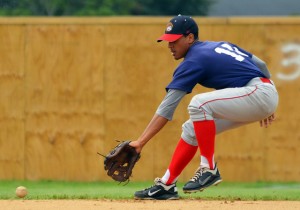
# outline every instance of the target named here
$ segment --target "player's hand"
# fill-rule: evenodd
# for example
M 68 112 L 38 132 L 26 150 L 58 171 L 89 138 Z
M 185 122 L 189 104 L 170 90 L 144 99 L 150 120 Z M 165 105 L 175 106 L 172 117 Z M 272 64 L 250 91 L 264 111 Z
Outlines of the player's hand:
M 267 128 L 268 126 L 272 124 L 272 123 L 275 119 L 275 114 L 273 114 L 263 120 L 260 121 L 260 126 L 263 127 Z
M 138 141 L 131 141 L 129 145 L 135 148 L 137 153 L 141 153 L 142 147 L 143 147 L 141 143 Z

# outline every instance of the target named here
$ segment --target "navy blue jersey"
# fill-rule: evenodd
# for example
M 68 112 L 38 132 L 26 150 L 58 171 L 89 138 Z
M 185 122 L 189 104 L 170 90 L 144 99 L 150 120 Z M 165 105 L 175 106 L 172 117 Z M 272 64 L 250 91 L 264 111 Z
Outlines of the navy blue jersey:
M 250 80 L 256 77 L 265 77 L 259 68 L 252 62 L 252 54 L 244 50 L 233 44 L 226 42 L 215 42 L 208 41 L 204 42 L 198 42 L 191 46 L 184 59 L 176 69 L 173 75 L 173 79 L 166 89 L 178 89 L 190 93 L 197 83 L 205 87 L 217 89 L 220 89 L 245 86 Z

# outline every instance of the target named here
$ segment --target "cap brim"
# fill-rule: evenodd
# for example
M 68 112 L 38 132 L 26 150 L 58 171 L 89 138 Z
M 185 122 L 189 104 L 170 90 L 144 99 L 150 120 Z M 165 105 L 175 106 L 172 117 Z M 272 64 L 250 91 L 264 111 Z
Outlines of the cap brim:
M 159 39 L 158 37 L 157 42 L 165 41 L 172 42 L 176 41 L 177 40 L 183 36 L 182 34 L 166 34 L 162 35 Z

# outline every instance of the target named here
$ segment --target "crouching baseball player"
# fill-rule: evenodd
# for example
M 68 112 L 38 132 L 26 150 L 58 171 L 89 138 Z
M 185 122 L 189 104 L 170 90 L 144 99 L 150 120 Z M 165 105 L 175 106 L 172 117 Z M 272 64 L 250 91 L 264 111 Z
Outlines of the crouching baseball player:
M 185 95 L 191 93 L 195 85 L 199 84 L 205 87 L 216 89 L 214 91 L 198 94 L 193 97 L 188 107 L 190 117 L 182 126 L 183 131 L 168 168 L 163 176 L 154 180 L 155 184 L 147 189 L 135 192 L 135 199 L 156 199 L 160 200 L 175 199 L 179 198 L 176 186 L 176 181 L 183 170 L 191 160 L 199 148 L 201 155 L 200 166 L 192 178 L 184 186 L 182 190 L 186 193 L 201 191 L 210 186 L 219 184 L 222 179 L 214 159 L 215 135 L 224 131 L 257 121 L 264 127 L 270 125 L 275 118 L 274 113 L 278 104 L 278 95 L 274 83 L 270 79 L 270 74 L 264 61 L 234 44 L 227 42 L 200 41 L 198 37 L 198 27 L 196 23 L 191 17 L 179 15 L 171 19 L 167 25 L 164 33 L 157 41 L 167 41 L 169 49 L 175 60 L 185 58 L 174 71 L 173 78 L 166 88 L 167 93 L 150 122 L 142 134 L 137 140 L 130 143 L 139 154 L 149 140 L 162 129 L 167 122 L 171 120 L 176 107 Z

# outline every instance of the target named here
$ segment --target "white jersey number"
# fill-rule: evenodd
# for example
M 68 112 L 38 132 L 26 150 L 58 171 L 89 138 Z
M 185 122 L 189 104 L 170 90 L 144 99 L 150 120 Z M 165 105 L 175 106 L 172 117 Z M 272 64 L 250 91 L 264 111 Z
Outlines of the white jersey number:
M 215 48 L 215 52 L 219 53 L 220 54 L 225 54 L 230 56 L 234 58 L 238 61 L 242 62 L 245 58 L 246 57 L 248 57 L 248 55 L 238 50 L 238 48 L 230 46 L 230 45 L 225 43 L 220 46 L 222 47 L 219 47 Z

